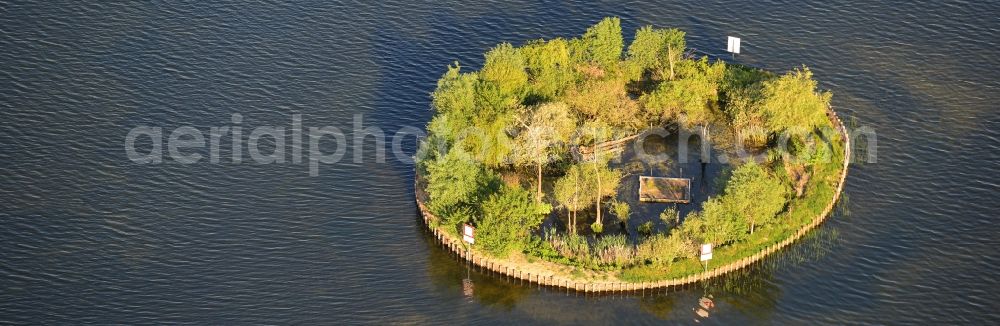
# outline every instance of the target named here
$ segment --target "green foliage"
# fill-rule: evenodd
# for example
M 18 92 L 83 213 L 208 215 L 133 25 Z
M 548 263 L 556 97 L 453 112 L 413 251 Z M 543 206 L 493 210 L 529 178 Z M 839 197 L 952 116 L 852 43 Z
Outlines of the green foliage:
M 587 195 L 585 175 L 580 165 L 572 165 L 567 170 L 565 175 L 557 180 L 554 187 L 554 194 L 559 206 L 571 212 L 577 212 L 590 205 L 593 201 L 593 197 Z
M 519 48 L 503 43 L 490 50 L 481 72 L 462 73 L 458 62 L 448 67 L 431 96 L 435 115 L 427 126 L 429 133 L 418 152 L 417 168 L 427 185 L 428 206 L 448 232 L 456 232 L 460 223 L 473 222 L 478 225 L 477 245 L 489 254 L 502 257 L 519 250 L 535 257 L 591 269 L 627 269 L 619 276 L 627 280 L 647 280 L 692 274 L 701 268 L 694 256 L 697 244 L 712 242 L 718 247 L 713 264 L 738 260 L 788 236 L 820 214 L 834 194 L 840 162 L 825 157 L 843 157 L 842 138 L 828 130 L 830 125 L 825 116 L 831 94 L 817 91 L 811 72 L 804 68 L 779 77 L 754 68 L 685 58 L 684 31 L 646 27 L 639 29 L 623 61 L 620 19 L 608 17 L 587 30 L 581 38 L 532 41 Z M 768 155 L 768 165 L 746 164 L 734 170 L 726 183 L 724 193 L 703 203 L 700 211 L 689 214 L 679 227 L 675 209 L 666 209 L 660 216 L 671 232 L 657 235 L 653 221 L 646 221 L 637 228 L 646 238 L 635 246 L 623 235 L 605 235 L 598 238 L 577 236 L 576 211 L 596 207 L 595 233 L 604 233 L 601 216 L 606 197 L 615 195 L 623 174 L 607 166 L 607 153 L 575 162 L 567 156 L 568 145 L 590 145 L 634 133 L 638 129 L 679 119 L 687 128 L 727 123 L 730 129 L 718 129 L 719 148 L 725 150 L 740 142 Z M 562 162 L 551 174 L 563 174 L 553 185 L 554 202 L 571 213 L 569 235 L 531 235 L 552 207 L 543 202 L 541 187 L 544 169 L 554 162 Z M 518 186 L 502 185 L 495 170 L 502 168 L 517 174 L 532 172 L 537 178 L 535 196 Z M 823 135 L 812 139 L 792 138 L 792 150 L 802 161 L 792 161 L 768 146 L 784 130 L 801 135 Z M 610 211 L 622 221 L 628 221 L 631 209 L 627 203 L 612 199 Z M 797 194 L 790 203 L 792 184 Z
M 741 145 L 751 148 L 760 148 L 766 145 L 769 133 L 765 126 L 766 117 L 760 103 L 763 97 L 762 90 L 758 87 L 752 87 L 732 90 L 727 95 L 726 114 L 731 126 L 736 132 Z
M 635 38 L 628 48 L 628 57 L 626 63 L 630 80 L 640 79 L 645 72 L 651 70 L 670 80 L 674 79 L 674 66 L 682 60 L 685 49 L 685 32 L 675 29 L 655 29 L 650 26 L 646 26 L 636 31 Z
M 662 34 L 655 30 L 650 26 L 646 26 L 637 30 L 633 41 L 628 48 L 626 61 L 629 75 L 631 80 L 639 79 L 645 71 L 652 69 L 658 69 L 661 64 L 661 54 L 663 50 L 663 39 Z
M 544 233 L 542 238 L 536 235 L 532 235 L 525 248 L 524 249 L 524 253 L 530 256 L 536 257 L 551 261 L 557 261 L 564 257 L 554 248 L 551 242 L 547 240 L 552 232 L 547 230 L 545 235 Z
M 816 132 L 812 132 L 796 135 L 790 132 L 788 153 L 790 157 L 785 158 L 787 162 L 805 164 L 811 166 L 823 163 L 830 162 L 832 155 L 831 143 L 827 139 L 839 136 L 836 132 L 830 128 L 821 128 Z
M 432 106 L 440 113 L 453 113 L 458 117 L 467 118 L 472 116 L 475 108 L 475 88 L 478 76 L 474 73 L 461 73 L 459 64 L 455 61 L 454 66 L 449 66 L 447 71 L 439 80 L 437 84 L 437 88 L 432 94 Z
M 633 264 L 635 260 L 635 248 L 624 235 L 612 235 L 590 238 L 574 234 L 561 235 L 549 230 L 545 234 L 545 243 L 533 243 L 527 252 L 531 255 L 550 261 L 587 268 L 594 270 L 606 270 L 626 267 Z
M 521 124 L 523 128 L 516 138 L 515 161 L 521 165 L 544 165 L 554 160 L 556 156 L 566 150 L 565 146 L 570 140 L 575 129 L 576 123 L 575 119 L 569 115 L 569 110 L 566 104 L 559 102 L 552 102 L 533 107 Z
M 477 233 L 476 245 L 493 255 L 500 257 L 506 257 L 510 252 L 525 248 L 530 238 L 530 231 L 540 225 L 549 208 L 534 201 L 528 191 L 517 187 L 503 186 L 499 192 L 492 195 L 482 203 L 482 216 L 476 219 Z
M 433 117 L 427 127 L 430 134 L 429 137 L 436 137 L 434 144 L 438 144 L 437 141 L 443 141 L 447 146 L 455 142 L 458 135 L 467 125 L 467 120 L 453 117 L 455 114 L 449 114 L 438 114 Z
M 456 62 L 454 66 L 449 66 L 448 72 L 439 79 L 437 88 L 432 94 L 432 106 L 437 112 L 428 127 L 429 132 L 452 144 L 460 133 L 470 125 L 477 115 L 476 108 L 476 85 L 479 79 L 475 73 L 460 73 L 460 67 Z
M 528 81 L 528 75 L 526 69 L 525 61 L 519 50 L 508 43 L 502 43 L 492 49 L 485 55 L 486 59 L 480 74 L 481 79 L 496 86 L 499 95 L 503 97 L 512 98 L 520 98 Z
M 651 115 L 665 121 L 682 114 L 682 122 L 687 126 L 701 125 L 710 122 L 714 117 L 713 106 L 718 100 L 718 86 L 724 75 L 726 64 L 719 62 L 710 64 L 706 59 L 696 61 L 683 61 L 677 68 L 680 78 L 660 84 L 659 88 L 648 94 L 643 95 L 640 100 L 646 110 Z
M 624 80 L 617 78 L 607 78 L 609 79 L 589 80 L 583 83 L 578 87 L 568 90 L 565 99 L 570 106 L 581 115 L 591 121 L 599 122 L 605 125 L 623 128 L 634 129 L 644 126 L 644 122 L 641 118 L 639 104 L 631 99 L 627 92 Z
M 512 152 L 515 165 L 523 167 L 533 165 L 536 169 L 536 185 L 537 199 L 541 201 L 542 168 L 556 159 L 567 150 L 567 145 L 575 129 L 576 121 L 569 114 L 569 110 L 565 104 L 560 102 L 542 104 L 533 108 L 521 124 L 523 128 L 515 139 L 515 145 Z
M 587 30 L 581 38 L 582 46 L 585 50 L 584 60 L 598 64 L 602 69 L 609 70 L 616 68 L 620 60 L 624 44 L 619 17 L 609 17 L 602 20 Z
M 544 100 L 555 100 L 573 80 L 572 65 L 569 48 L 569 42 L 561 38 L 548 41 L 540 40 L 530 42 L 520 49 L 523 55 L 528 69 L 532 95 Z
M 728 93 L 737 90 L 755 88 L 761 88 L 764 81 L 770 80 L 776 77 L 774 73 L 747 66 L 737 65 L 729 65 L 725 71 L 722 83 L 720 85 L 720 91 Z
M 624 201 L 613 200 L 611 204 L 611 210 L 618 219 L 624 223 L 627 223 L 630 217 L 631 209 L 630 205 Z
M 510 163 L 513 146 L 514 141 L 507 132 L 510 123 L 508 119 L 478 120 L 475 126 L 464 130 L 458 137 L 458 146 L 463 147 L 467 151 L 472 154 L 475 159 L 489 167 L 498 167 Z
M 679 211 L 674 207 L 672 206 L 665 209 L 660 213 L 659 217 L 662 222 L 666 225 L 672 227 L 679 225 Z
M 623 175 L 621 170 L 609 168 L 606 161 L 599 161 L 595 164 L 591 164 L 586 170 L 585 178 L 588 192 L 592 195 L 602 198 L 615 195 L 619 186 Z
M 550 243 L 553 249 L 561 256 L 574 261 L 581 262 L 586 262 L 590 260 L 590 247 L 586 238 L 573 233 L 562 235 L 553 232 L 546 234 L 546 238 Z
M 693 239 L 718 245 L 723 245 L 744 239 L 747 232 L 752 233 L 756 225 L 771 223 L 774 217 L 783 209 L 787 201 L 788 187 L 777 178 L 769 175 L 762 166 L 751 162 L 738 167 L 727 182 L 724 195 L 712 198 L 702 204 L 702 212 L 689 214 L 683 226 L 683 232 Z
M 651 221 L 647 221 L 643 223 L 637 228 L 637 229 L 640 234 L 647 235 L 651 235 L 653 232 L 653 222 Z
M 832 95 L 828 92 L 821 92 L 816 90 L 817 83 L 812 78 L 812 72 L 807 68 L 803 67 L 802 69 L 797 69 L 775 80 L 764 82 L 764 90 L 765 98 L 761 106 L 763 110 L 767 115 L 766 125 L 769 130 L 776 133 L 792 128 L 802 128 L 809 130 L 829 123 L 826 117 L 826 112 Z
M 606 266 L 614 266 L 623 267 L 631 263 L 634 259 L 635 252 L 632 246 L 624 235 L 611 235 L 599 237 L 594 245 L 593 252 L 593 256 L 598 262 L 598 264 Z
M 576 211 L 595 203 L 598 197 L 614 196 L 620 183 L 622 172 L 616 169 L 610 169 L 605 160 L 603 163 L 593 164 L 587 163 L 571 165 L 564 176 L 557 180 L 555 187 L 555 194 L 558 202 L 562 203 L 561 207 Z M 600 185 L 597 184 L 600 177 Z
M 442 219 L 438 222 L 442 225 L 447 226 L 447 230 L 456 232 L 457 235 L 459 226 L 467 222 L 471 222 L 476 214 L 476 209 L 474 206 L 466 205 L 444 206 L 434 205 L 431 208 L 439 212 L 435 215 Z
M 446 155 L 439 157 L 427 165 L 427 177 L 428 185 L 426 189 L 430 198 L 430 208 L 433 213 L 445 215 L 454 214 L 468 214 L 469 211 L 454 209 L 461 205 L 473 205 L 486 194 L 494 190 L 499 182 L 498 177 L 490 171 L 486 170 L 467 153 L 458 148 L 453 148 Z
M 698 242 L 703 243 L 710 243 L 720 246 L 735 242 L 744 238 L 745 232 L 746 219 L 737 212 L 727 209 L 721 200 L 717 197 L 703 202 L 701 212 L 695 212 L 689 213 L 682 225 L 682 233 L 689 238 L 694 239 Z
M 657 234 L 646 238 L 636 247 L 636 258 L 639 263 L 663 265 L 669 265 L 673 263 L 675 259 L 682 258 L 687 258 L 693 256 L 695 244 L 691 241 L 683 237 L 679 234 L 672 234 L 668 236 L 661 234 Z
M 592 231 L 596 234 L 604 233 L 603 232 L 603 223 L 602 225 L 600 221 L 596 221 L 590 225 Z
M 788 187 L 777 178 L 770 176 L 763 167 L 751 162 L 736 168 L 726 185 L 726 193 L 723 197 L 723 201 L 728 210 L 745 217 L 749 225 L 749 229 L 752 234 L 756 225 L 766 224 L 772 222 L 773 218 L 785 207 L 789 191 Z

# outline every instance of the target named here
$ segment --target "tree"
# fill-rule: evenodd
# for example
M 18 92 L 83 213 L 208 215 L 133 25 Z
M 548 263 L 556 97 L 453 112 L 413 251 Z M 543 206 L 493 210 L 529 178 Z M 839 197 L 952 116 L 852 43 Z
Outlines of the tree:
M 609 168 L 607 158 L 602 156 L 599 147 L 595 146 L 595 152 L 587 170 L 587 174 L 584 175 L 584 185 L 586 185 L 590 195 L 593 199 L 593 204 L 595 202 L 596 224 L 603 224 L 602 217 L 601 203 L 605 197 L 616 195 L 621 179 L 623 173 L 619 170 Z
M 663 39 L 665 50 L 665 58 L 669 67 L 669 80 L 673 80 L 675 77 L 675 65 L 682 60 L 686 45 L 685 38 L 685 32 L 677 29 L 667 29 L 663 31 Z
M 626 228 L 627 233 L 627 224 L 630 217 L 631 209 L 630 205 L 626 201 L 612 200 L 611 205 L 612 211 L 619 220 L 623 223 Z
M 590 205 L 592 198 L 583 193 L 585 185 L 583 184 L 585 176 L 580 165 L 571 165 L 567 170 L 565 175 L 556 181 L 554 189 L 555 198 L 561 208 L 566 209 L 568 215 L 567 220 L 568 224 L 567 228 L 574 234 L 576 233 L 576 218 L 577 212 Z
M 607 168 L 607 160 L 602 160 L 604 164 L 583 163 L 571 165 L 564 176 L 557 180 L 554 189 L 556 200 L 569 214 L 570 229 L 575 230 L 577 212 L 584 208 L 597 203 L 597 223 L 601 225 L 600 206 L 599 201 L 608 196 L 614 195 L 620 183 L 621 171 Z
M 515 117 L 511 114 L 490 120 L 484 119 L 476 120 L 474 126 L 462 130 L 456 138 L 456 142 L 467 151 L 472 154 L 475 159 L 489 167 L 499 167 L 510 163 L 511 155 L 513 148 L 513 140 L 508 133 L 510 121 Z
M 453 66 L 449 65 L 448 70 L 437 82 L 437 87 L 432 94 L 432 105 L 434 109 L 440 113 L 454 113 L 459 117 L 468 118 L 474 115 L 475 103 L 475 86 L 478 78 L 476 73 L 460 73 L 461 67 L 456 61 Z
M 584 174 L 584 180 L 583 184 L 590 190 L 596 204 L 596 223 L 601 225 L 602 221 L 601 202 L 604 197 L 611 196 L 615 194 L 620 183 L 621 175 L 621 170 L 613 170 L 608 168 L 608 161 L 610 157 L 601 152 L 600 144 L 610 138 L 612 132 L 608 126 L 599 121 L 588 121 L 581 128 L 579 137 L 575 140 L 581 144 L 591 140 L 594 150 L 589 161 L 588 173 Z
M 771 176 L 758 164 L 751 162 L 737 168 L 728 181 L 725 190 L 724 201 L 728 209 L 734 212 L 738 212 L 746 217 L 749 227 L 749 234 L 753 234 L 756 224 L 765 224 L 771 221 L 785 206 L 789 192 L 788 188 L 780 179 Z
M 591 62 L 596 63 L 606 70 L 612 69 L 616 67 L 621 58 L 624 43 L 620 25 L 620 18 L 616 17 L 609 17 L 603 19 L 585 32 L 581 39 L 585 52 L 584 59 Z
M 680 225 L 680 215 L 677 209 L 675 205 L 667 208 L 659 214 L 659 218 L 665 225 L 670 226 L 675 226 Z
M 453 66 L 449 66 L 448 71 L 438 80 L 437 87 L 432 94 L 432 106 L 436 113 L 428 127 L 428 130 L 451 143 L 455 141 L 456 137 L 464 130 L 469 127 L 472 121 L 477 117 L 476 98 L 476 87 L 478 79 L 477 73 L 460 73 L 461 68 L 457 62 Z
M 482 80 L 496 85 L 500 95 L 506 97 L 520 98 L 528 80 L 524 59 L 519 50 L 508 43 L 502 43 L 490 50 L 485 56 L 485 62 L 480 74 Z
M 654 92 L 642 96 L 640 100 L 650 115 L 658 116 L 664 121 L 678 116 L 682 124 L 689 128 L 700 126 L 705 137 L 709 137 L 708 124 L 716 118 L 716 106 L 719 98 L 718 91 L 719 83 L 724 78 L 725 64 L 719 60 L 710 64 L 706 58 L 697 61 L 691 60 L 682 61 L 678 66 L 678 79 L 662 83 Z
M 809 130 L 827 124 L 826 112 L 832 95 L 828 92 L 821 92 L 816 90 L 817 84 L 812 78 L 812 73 L 808 68 L 804 67 L 790 72 L 775 80 L 764 82 L 764 99 L 761 107 L 767 116 L 767 128 L 773 133 L 778 133 L 790 128 L 805 128 Z
M 745 230 L 742 225 L 745 225 L 745 219 L 737 213 L 726 208 L 720 199 L 716 197 L 703 202 L 701 212 L 690 212 L 682 225 L 682 231 L 687 237 L 699 240 L 703 243 L 712 243 L 718 246 L 724 245 L 736 241 L 741 240 L 745 234 Z
M 678 70 L 683 77 L 672 84 L 676 84 L 680 88 L 687 89 L 679 99 L 681 111 L 685 114 L 686 122 L 691 125 L 704 125 L 713 120 L 715 115 L 714 106 L 718 101 L 719 97 L 718 92 L 719 85 L 724 77 L 726 66 L 724 62 L 720 61 L 709 63 L 708 59 L 704 57 L 700 60 L 687 60 L 678 66 Z
M 568 42 L 560 37 L 549 41 L 539 40 L 530 42 L 521 48 L 522 53 L 527 67 L 533 95 L 538 97 L 542 100 L 552 100 L 559 96 L 562 92 L 572 81 L 572 67 Z
M 468 154 L 460 148 L 452 148 L 447 154 L 437 157 L 434 161 L 427 164 L 427 191 L 430 199 L 429 207 L 434 214 L 444 219 L 451 225 L 468 221 L 468 218 L 474 215 L 474 207 L 479 201 L 498 187 L 499 181 L 498 177 L 490 171 L 485 169 Z
M 530 239 L 530 231 L 538 227 L 549 210 L 549 206 L 533 201 L 529 192 L 518 187 L 505 186 L 496 193 L 490 196 L 482 203 L 482 215 L 476 220 L 477 230 L 477 244 L 490 253 L 499 257 L 505 257 L 513 250 L 518 248 Z
M 641 112 L 636 102 L 629 97 L 624 80 L 617 78 L 609 78 L 600 80 L 588 80 L 573 88 L 567 90 L 565 100 L 573 109 L 590 120 L 595 120 L 607 125 L 633 129 L 641 128 L 645 122 L 641 120 Z
M 542 202 L 542 168 L 555 159 L 560 152 L 564 150 L 564 144 L 568 143 L 577 123 L 569 114 L 569 109 L 567 105 L 560 102 L 539 105 L 533 109 L 522 123 L 524 128 L 515 140 L 515 161 L 520 164 L 530 164 L 535 166 L 537 174 L 536 191 L 536 201 Z
M 683 55 L 686 45 L 684 32 L 677 29 L 655 29 L 650 26 L 646 26 L 636 31 L 635 39 L 628 49 L 628 65 L 632 79 L 638 79 L 645 70 L 652 69 L 658 72 L 665 69 L 667 80 L 675 80 L 675 65 L 683 60 Z
M 663 39 L 662 34 L 655 30 L 650 26 L 645 26 L 636 31 L 634 40 L 629 46 L 627 52 L 627 66 L 629 71 L 630 79 L 634 80 L 639 79 L 646 70 L 652 69 L 657 70 L 660 66 L 661 53 L 663 45 Z

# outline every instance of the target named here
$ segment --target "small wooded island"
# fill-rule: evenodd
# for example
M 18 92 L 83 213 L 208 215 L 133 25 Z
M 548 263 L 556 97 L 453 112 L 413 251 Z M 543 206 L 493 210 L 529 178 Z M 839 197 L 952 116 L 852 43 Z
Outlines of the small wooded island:
M 686 46 L 683 30 L 641 27 L 626 48 L 618 18 L 605 18 L 577 38 L 530 41 L 519 47 L 504 42 L 486 53 L 484 66 L 477 72 L 463 72 L 457 63 L 444 74 L 432 95 L 434 114 L 417 157 L 416 198 L 429 228 L 446 245 L 477 265 L 541 284 L 609 292 L 625 283 L 649 282 L 653 286 L 680 284 L 677 280 L 712 277 L 746 265 L 794 241 L 825 218 L 839 196 L 846 171 L 849 139 L 830 105 L 831 93 L 819 91 L 810 71 L 805 66 L 782 75 L 747 66 L 696 56 Z M 714 254 L 706 273 L 698 255 L 702 244 L 713 244 Z M 475 227 L 474 245 L 461 241 L 464 224 Z M 699 157 L 688 163 L 686 149 L 694 150 Z M 669 144 L 670 135 L 680 140 Z

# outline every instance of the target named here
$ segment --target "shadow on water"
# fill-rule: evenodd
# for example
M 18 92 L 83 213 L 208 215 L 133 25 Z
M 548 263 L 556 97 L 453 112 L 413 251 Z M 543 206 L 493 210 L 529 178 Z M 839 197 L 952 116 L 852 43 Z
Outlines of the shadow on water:
M 531 294 L 533 289 L 523 281 L 504 277 L 479 268 L 463 260 L 441 245 L 425 227 L 422 220 L 418 218 L 416 222 L 422 230 L 423 239 L 429 247 L 428 272 L 435 291 L 451 294 L 457 294 L 471 299 L 484 306 L 493 307 L 509 311 Z

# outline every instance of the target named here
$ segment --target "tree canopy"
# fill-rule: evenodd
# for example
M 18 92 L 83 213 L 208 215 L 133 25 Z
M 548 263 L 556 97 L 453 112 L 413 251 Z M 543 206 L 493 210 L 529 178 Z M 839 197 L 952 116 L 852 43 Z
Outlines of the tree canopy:
M 640 78 L 645 72 L 650 71 L 665 77 L 669 80 L 673 80 L 675 76 L 675 65 L 682 60 L 686 45 L 685 38 L 685 32 L 677 29 L 655 29 L 651 26 L 646 26 L 636 31 L 635 38 L 628 48 L 628 60 L 626 61 L 630 76 L 632 80 Z
M 533 201 L 529 192 L 518 187 L 505 186 L 498 192 L 493 194 L 482 203 L 482 215 L 475 220 L 477 227 L 477 242 L 487 251 L 499 257 L 505 257 L 513 250 L 518 249 L 524 239 L 530 236 L 529 232 L 536 227 L 543 221 L 544 215 L 548 213 L 548 206 Z
M 764 82 L 764 99 L 761 105 L 763 112 L 767 115 L 766 124 L 771 132 L 780 132 L 790 128 L 804 128 L 809 130 L 828 123 L 825 113 L 826 113 L 832 95 L 828 92 L 821 92 L 816 90 L 817 83 L 812 78 L 812 72 L 807 68 L 796 69 L 775 80 Z
M 609 71 L 616 68 L 620 60 L 624 44 L 620 23 L 620 18 L 616 17 L 609 17 L 602 20 L 592 27 L 588 28 L 581 39 L 581 43 L 583 52 L 583 59 L 590 62 L 598 64 L 602 68 Z

